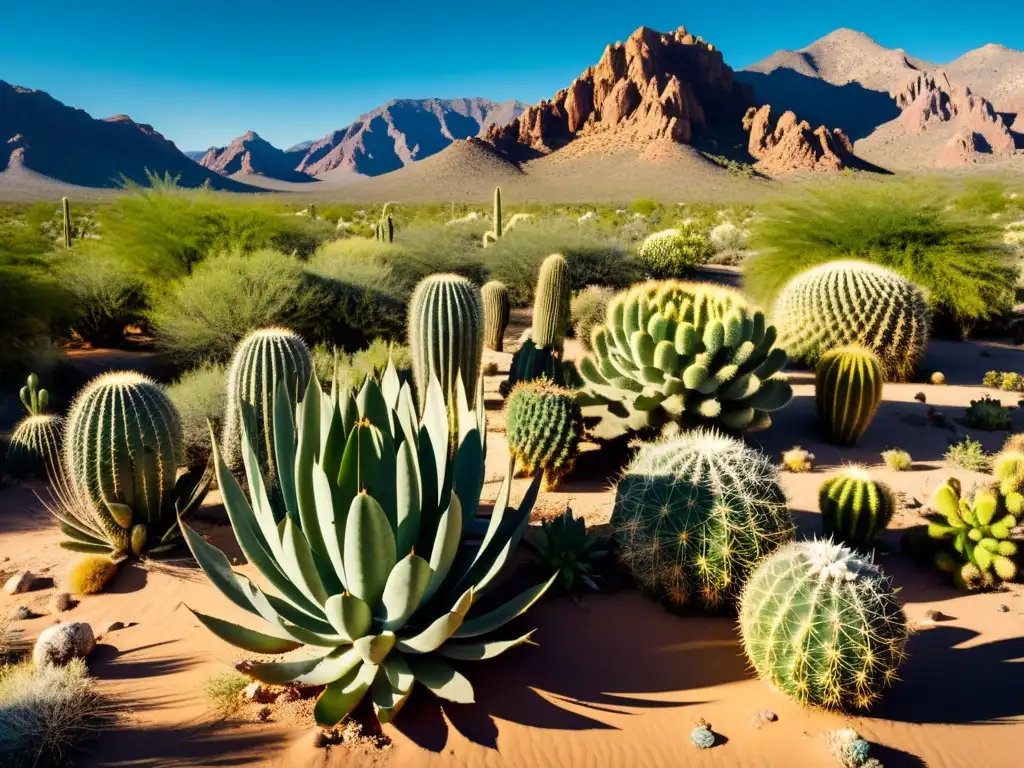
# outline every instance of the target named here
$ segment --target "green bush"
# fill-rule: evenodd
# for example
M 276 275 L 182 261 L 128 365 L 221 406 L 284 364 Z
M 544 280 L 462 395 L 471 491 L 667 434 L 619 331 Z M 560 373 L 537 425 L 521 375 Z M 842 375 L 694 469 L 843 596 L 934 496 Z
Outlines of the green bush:
M 951 444 L 944 456 L 945 460 L 952 466 L 971 471 L 980 472 L 987 472 L 991 464 L 991 458 L 983 449 L 981 442 L 965 437 L 961 441 Z
M 372 341 L 367 348 L 351 353 L 346 353 L 338 348 L 323 342 L 313 348 L 314 369 L 318 379 L 325 385 L 333 381 L 336 373 L 340 384 L 356 388 L 360 387 L 367 376 L 379 377 L 385 369 L 390 357 L 400 375 L 412 370 L 412 358 L 408 347 L 378 338 Z
M 941 188 L 889 184 L 871 188 L 814 191 L 809 197 L 777 204 L 767 215 L 752 222 L 751 248 L 758 252 L 744 263 L 744 285 L 748 294 L 762 307 L 770 307 L 784 285 L 794 276 L 815 265 L 834 260 L 861 259 L 892 269 L 927 290 L 929 303 L 943 322 L 951 323 L 957 332 L 967 333 L 975 322 L 998 316 L 1009 309 L 1012 298 L 1013 271 L 998 243 L 999 233 L 991 219 L 956 211 Z
M 395 248 L 389 252 L 385 260 L 392 272 L 395 291 L 410 295 L 418 283 L 426 276 L 438 273 L 453 273 L 461 275 L 481 286 L 488 278 L 483 261 L 483 252 L 472 228 L 431 224 L 423 224 L 400 229 L 395 236 Z
M 186 466 L 192 468 L 204 466 L 208 462 L 211 452 L 210 423 L 212 422 L 218 433 L 226 408 L 227 371 L 224 365 L 219 363 L 205 363 L 184 374 L 167 388 L 167 394 L 179 412 L 182 427 Z
M 48 352 L 58 319 L 64 315 L 72 299 L 67 290 L 53 275 L 51 259 L 44 257 L 30 257 L 10 256 L 0 253 L 0 381 L 16 381 L 22 379 L 37 358 Z
M 604 323 L 607 306 L 614 296 L 615 292 L 603 286 L 591 285 L 579 292 L 573 299 L 571 305 L 572 330 L 575 337 L 586 351 L 591 351 L 591 332 L 594 326 Z
M 74 251 L 61 261 L 56 275 L 75 300 L 68 322 L 69 330 L 77 334 L 85 341 L 100 345 L 116 343 L 122 339 L 125 327 L 143 320 L 146 309 L 145 285 L 125 263 L 101 249 L 93 248 L 94 241 L 77 242 Z
M 650 277 L 657 279 L 684 277 L 691 274 L 696 268 L 705 264 L 715 251 L 702 233 L 688 229 L 669 229 L 649 235 L 638 249 L 638 260 Z

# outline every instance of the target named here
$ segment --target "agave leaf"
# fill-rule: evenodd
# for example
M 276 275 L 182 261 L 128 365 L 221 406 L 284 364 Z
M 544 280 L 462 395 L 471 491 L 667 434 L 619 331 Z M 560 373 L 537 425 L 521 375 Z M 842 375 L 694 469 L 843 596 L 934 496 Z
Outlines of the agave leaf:
M 361 599 L 351 594 L 332 595 L 325 604 L 325 612 L 328 619 L 337 632 L 351 642 L 367 634 L 370 630 L 372 623 L 372 612 L 369 606 Z
M 388 577 L 396 562 L 395 538 L 390 524 L 383 510 L 373 497 L 361 492 L 353 499 L 346 524 L 344 547 L 344 559 L 348 590 L 371 606 L 377 604 L 383 593 Z
M 329 478 L 336 479 L 340 468 L 342 458 L 347 442 L 347 433 L 341 421 L 341 416 L 336 403 L 329 398 L 323 397 L 321 401 L 321 420 L 320 431 L 321 443 L 319 464 Z
M 559 576 L 557 571 L 549 580 L 526 590 L 499 607 L 483 615 L 466 620 L 453 635 L 454 639 L 461 639 L 481 636 L 501 627 L 530 608 L 547 590 Z
M 258 461 L 245 424 L 253 420 L 253 408 L 246 403 L 240 403 L 240 407 L 246 415 L 242 420 L 241 451 L 248 484 L 251 507 L 247 501 L 246 506 L 251 512 L 251 516 L 257 525 L 256 535 L 260 537 L 263 545 L 277 560 L 281 555 L 281 549 L 277 523 Z M 218 485 L 224 492 L 224 487 L 220 482 L 220 471 L 218 467 Z M 214 442 L 214 452 L 217 456 L 217 446 Z M 227 499 L 225 495 L 224 502 L 227 508 Z
M 315 628 L 324 624 L 319 620 L 308 624 L 299 613 L 300 621 L 295 623 L 289 622 L 279 613 L 266 595 L 248 579 L 240 575 L 236 578 L 239 586 L 252 606 L 260 616 L 283 635 L 305 644 L 320 647 L 334 647 L 344 643 L 345 638 L 330 631 L 324 633 Z
M 380 387 L 382 396 L 389 411 L 393 411 L 397 406 L 402 383 L 389 352 L 388 362 L 382 375 Z
M 379 667 L 365 662 L 345 676 L 328 685 L 318 700 L 313 711 L 317 725 L 328 727 L 334 726 L 350 713 L 364 697 L 377 673 Z
M 401 653 L 395 653 L 387 656 L 382 663 L 382 667 L 389 682 L 394 689 L 406 693 L 411 690 L 415 680 L 406 658 Z
M 404 440 L 415 446 L 418 438 L 418 418 L 415 404 L 409 384 L 404 382 L 400 390 L 395 411 L 402 434 Z M 398 427 L 396 427 L 396 442 L 398 437 Z
M 373 701 L 374 710 L 379 722 L 383 725 L 393 721 L 409 697 L 409 691 L 400 691 L 392 686 L 387 675 L 378 674 L 371 687 L 371 697 Z
M 246 611 L 258 615 L 248 598 L 248 594 L 239 583 L 237 574 L 233 571 L 227 558 L 222 551 L 207 542 L 197 533 L 187 525 L 180 523 L 186 542 L 199 566 L 217 589 L 234 604 Z
M 463 528 L 464 532 L 476 514 L 478 507 L 484 479 L 484 461 L 481 433 L 476 429 L 471 429 L 464 435 L 456 452 L 453 468 L 453 492 L 461 501 L 463 513 Z
M 59 545 L 62 549 L 73 552 L 91 554 L 109 554 L 113 548 L 111 545 L 100 545 L 90 544 L 78 541 L 61 541 Z
M 320 434 L 322 389 L 315 373 L 310 376 L 303 400 L 298 406 L 298 444 L 293 472 L 298 513 L 298 519 L 312 552 L 326 559 L 328 556 L 318 523 L 312 471 L 321 452 Z
M 470 661 L 493 659 L 508 650 L 528 642 L 535 630 L 515 639 L 506 641 L 458 642 L 451 642 L 447 643 L 437 650 L 438 654 L 447 658 Z
M 98 538 L 83 530 L 61 519 L 59 521 L 59 527 L 61 531 L 71 538 L 81 543 L 97 546 L 101 546 L 110 549 L 109 545 L 105 540 Z
M 383 629 L 396 631 L 402 628 L 418 607 L 430 581 L 433 573 L 429 563 L 421 557 L 411 554 L 397 562 L 388 577 L 382 598 L 383 616 Z
M 297 501 L 295 479 L 296 438 L 293 405 L 288 385 L 283 383 L 275 387 L 273 399 L 273 416 L 274 428 L 273 435 L 276 478 L 287 516 L 299 523 L 299 513 Z
M 394 532 L 397 528 L 396 456 L 394 442 L 389 433 L 372 425 L 360 430 L 359 450 L 358 481 L 359 490 L 368 493 L 382 508 Z
M 333 650 L 324 656 L 295 661 L 285 662 L 257 663 L 251 664 L 248 669 L 248 674 L 261 682 L 272 685 L 280 685 L 296 683 L 307 684 L 328 684 L 349 673 L 361 660 L 350 645 Z M 311 683 L 310 678 L 323 681 Z
M 357 398 L 357 406 L 361 415 L 384 434 L 393 439 L 394 432 L 391 417 L 391 409 L 388 405 L 380 389 L 372 376 L 367 376 Z
M 396 638 L 393 632 L 385 631 L 377 635 L 366 635 L 357 639 L 353 643 L 353 647 L 363 661 L 374 664 L 380 664 L 388 655 L 396 643 Z
M 421 424 L 429 437 L 429 445 L 433 452 L 433 468 L 437 478 L 437 504 L 441 503 L 444 480 L 444 474 L 447 463 L 449 447 L 449 425 L 444 396 L 441 386 L 436 378 L 432 378 L 427 390 L 424 409 Z M 430 465 L 425 465 L 423 469 L 427 469 Z
M 398 555 L 403 556 L 412 550 L 418 538 L 420 524 L 422 497 L 422 490 L 414 447 L 406 440 L 397 450 L 396 463 L 396 550 Z
M 475 703 L 474 695 L 472 687 L 468 680 L 445 662 L 435 656 L 412 656 L 408 658 L 409 665 L 416 680 L 432 691 L 435 695 L 456 703 L 470 704 Z
M 457 602 L 449 612 L 439 617 L 427 627 L 417 635 L 400 639 L 395 646 L 400 652 L 408 654 L 425 654 L 433 652 L 439 648 L 456 632 L 463 622 L 466 613 L 472 605 L 473 593 L 470 589 Z
M 326 555 L 342 587 L 345 583 L 343 555 L 344 525 L 347 514 L 339 520 L 335 500 L 336 491 L 332 488 L 332 484 L 325 470 L 315 464 L 311 469 L 315 502 L 315 510 L 317 517 L 315 525 L 319 531 L 326 551 Z
M 254 631 L 238 625 L 200 613 L 192 609 L 188 608 L 210 631 L 223 640 L 235 646 L 254 653 L 267 654 L 276 654 L 285 653 L 303 645 L 291 639 L 278 637 Z
M 433 546 L 431 550 L 430 567 L 433 573 L 421 602 L 429 601 L 438 591 L 443 584 L 458 551 L 462 533 L 462 515 L 461 504 L 457 495 L 453 493 L 450 498 L 448 509 L 443 513 L 438 524 Z
M 284 534 L 282 538 L 283 554 L 281 564 L 285 572 L 310 600 L 322 606 L 329 596 L 320 578 L 313 555 L 302 529 L 289 517 L 284 520 Z

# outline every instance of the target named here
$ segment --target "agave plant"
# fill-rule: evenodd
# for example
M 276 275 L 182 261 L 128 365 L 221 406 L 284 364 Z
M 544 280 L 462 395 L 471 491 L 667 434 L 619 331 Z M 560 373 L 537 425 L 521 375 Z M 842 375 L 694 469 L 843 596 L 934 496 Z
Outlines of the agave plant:
M 566 507 L 564 513 L 550 521 L 544 522 L 533 538 L 524 539 L 524 546 L 533 552 L 537 561 L 543 566 L 555 570 L 559 580 L 560 587 L 569 592 L 580 592 L 584 587 L 596 592 L 600 590 L 596 580 L 600 576 L 602 563 L 611 553 L 607 540 L 588 531 L 585 519 L 575 517 L 570 507 Z
M 432 377 L 420 418 L 409 384 L 402 384 L 390 362 L 380 382 L 368 378 L 357 395 L 334 386 L 328 396 L 313 376 L 302 401 L 295 406 L 284 388 L 275 394 L 275 435 L 297 435 L 276 447 L 276 475 L 281 481 L 283 510 L 273 510 L 251 440 L 244 434 L 242 454 L 251 492 L 248 501 L 215 446 L 217 474 L 232 527 L 242 551 L 276 595 L 231 570 L 227 556 L 184 525 L 185 536 L 201 568 L 227 598 L 262 622 L 260 632 L 194 611 L 202 623 L 226 642 L 257 654 L 281 654 L 302 648 L 305 653 L 297 660 L 252 664 L 248 674 L 268 684 L 326 685 L 314 708 L 316 722 L 329 727 L 346 717 L 368 692 L 382 724 L 397 716 L 416 680 L 439 696 L 459 703 L 473 703 L 472 685 L 445 660 L 487 660 L 527 641 L 532 632 L 510 639 L 491 639 L 488 635 L 528 609 L 548 589 L 554 578 L 491 608 L 479 602 L 509 560 L 522 536 L 541 483 L 538 475 L 518 508 L 509 507 L 511 465 L 481 542 L 470 544 L 467 537 L 484 481 L 482 413 L 469 407 L 461 381 L 456 385 L 459 430 L 454 455 L 449 454 L 449 423 L 442 385 Z

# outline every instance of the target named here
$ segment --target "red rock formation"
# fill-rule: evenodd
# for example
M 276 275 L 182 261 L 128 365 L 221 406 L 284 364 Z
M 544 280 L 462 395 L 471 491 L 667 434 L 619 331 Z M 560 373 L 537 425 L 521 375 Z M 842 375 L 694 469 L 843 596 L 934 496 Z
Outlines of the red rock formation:
M 743 118 L 743 128 L 750 134 L 748 148 L 750 155 L 757 159 L 759 168 L 771 173 L 779 173 L 793 171 L 835 171 L 847 167 L 854 158 L 851 143 L 841 129 L 829 130 L 824 125 L 812 130 L 808 121 L 800 121 L 792 111 L 785 111 L 773 127 L 770 104 L 759 108 L 751 107 Z
M 296 182 L 310 181 L 310 177 L 297 171 L 296 167 L 306 154 L 303 150 L 289 152 L 278 149 L 251 130 L 237 138 L 227 147 L 209 149 L 199 162 L 200 165 L 223 175 L 232 175 L 236 174 L 258 176 Z
M 664 139 L 690 144 L 696 133 L 714 123 L 729 124 L 754 102 L 750 89 L 734 80 L 732 71 L 714 47 L 687 33 L 684 27 L 665 35 L 641 26 L 626 42 L 608 46 L 598 64 L 587 69 L 567 88 L 558 92 L 554 97 L 527 108 L 519 118 L 506 125 L 493 127 L 485 138 L 499 148 L 513 155 L 530 150 L 548 154 L 578 137 L 609 133 L 617 143 L 642 143 Z

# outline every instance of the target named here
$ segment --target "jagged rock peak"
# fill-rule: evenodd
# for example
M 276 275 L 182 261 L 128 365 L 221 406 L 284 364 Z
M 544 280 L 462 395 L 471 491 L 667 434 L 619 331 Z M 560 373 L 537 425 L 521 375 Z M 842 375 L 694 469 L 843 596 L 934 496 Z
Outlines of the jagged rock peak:
M 813 130 L 807 121 L 799 120 L 792 111 L 785 111 L 773 125 L 770 104 L 759 107 L 750 107 L 743 119 L 743 127 L 749 134 L 748 152 L 757 160 L 759 168 L 770 173 L 781 173 L 795 171 L 811 171 L 815 172 L 836 171 L 849 166 L 854 159 L 852 145 L 841 129 L 831 130 L 822 125 Z

